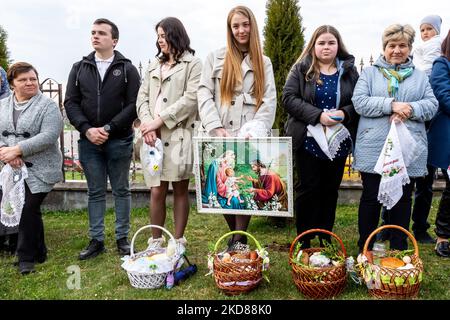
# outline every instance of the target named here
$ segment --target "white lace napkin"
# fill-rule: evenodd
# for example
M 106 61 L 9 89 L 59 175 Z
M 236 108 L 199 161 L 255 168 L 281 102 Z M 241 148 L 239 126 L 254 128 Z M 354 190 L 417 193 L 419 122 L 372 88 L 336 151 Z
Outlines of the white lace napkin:
M 3 194 L 1 202 L 0 221 L 2 224 L 8 227 L 13 227 L 19 225 L 25 200 L 25 179 L 28 178 L 28 172 L 25 165 L 18 169 L 14 169 L 7 163 L 0 172 L 0 180 Z
M 327 155 L 330 160 L 333 160 L 337 153 L 340 147 L 342 142 L 346 139 L 350 137 L 350 133 L 344 125 L 340 123 L 332 126 L 324 126 L 319 122 L 316 126 L 308 125 L 307 128 L 307 136 L 314 138 L 325 155 Z

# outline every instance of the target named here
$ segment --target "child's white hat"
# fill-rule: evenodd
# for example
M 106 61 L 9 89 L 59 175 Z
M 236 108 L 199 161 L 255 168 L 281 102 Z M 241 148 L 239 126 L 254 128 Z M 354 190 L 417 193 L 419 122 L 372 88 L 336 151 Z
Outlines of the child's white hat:
M 442 19 L 440 16 L 436 15 L 429 15 L 425 17 L 421 20 L 420 26 L 424 24 L 428 24 L 430 25 L 436 30 L 437 34 L 440 34 L 440 30 L 442 21 Z

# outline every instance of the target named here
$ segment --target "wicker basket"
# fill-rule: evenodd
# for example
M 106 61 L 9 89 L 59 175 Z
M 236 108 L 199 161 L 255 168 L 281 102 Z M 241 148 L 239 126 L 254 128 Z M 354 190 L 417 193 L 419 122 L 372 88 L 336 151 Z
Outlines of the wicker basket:
M 127 271 L 128 277 L 132 286 L 136 288 L 143 289 L 155 289 L 160 287 L 164 285 L 166 281 L 167 275 L 171 272 L 164 272 L 160 273 L 154 272 L 141 272 Z M 162 227 L 157 225 L 148 225 L 139 229 L 134 235 L 131 242 L 130 251 L 131 255 L 130 258 L 135 259 L 146 256 L 156 252 L 152 249 L 143 251 L 138 253 L 134 253 L 134 244 L 136 237 L 142 230 L 150 228 L 158 228 L 167 233 L 172 241 L 175 241 L 174 237 L 169 231 Z M 176 247 L 176 251 L 174 255 L 173 262 L 173 272 L 175 269 L 181 256 L 181 254 L 177 251 L 178 247 Z
M 370 295 L 383 299 L 408 299 L 417 297 L 422 279 L 423 271 L 423 264 L 419 256 L 419 251 L 417 242 L 411 233 L 399 226 L 395 225 L 384 225 L 373 231 L 366 240 L 363 250 L 363 254 L 367 259 L 362 266 L 363 277 L 366 281 Z M 371 239 L 379 232 L 387 228 L 401 230 L 410 238 L 414 246 L 414 253 L 411 257 L 411 264 L 415 267 L 411 269 L 403 270 L 380 266 L 373 264 L 373 256 L 369 253 L 368 248 Z M 389 250 L 386 256 L 393 256 L 400 251 Z M 367 274 L 368 272 L 371 272 L 370 282 Z
M 227 295 L 236 295 L 250 291 L 256 288 L 261 282 L 263 275 L 263 260 L 260 256 L 255 260 L 251 260 L 248 262 L 225 262 L 221 260 L 217 253 L 219 243 L 228 236 L 235 234 L 240 234 L 245 235 L 253 240 L 258 250 L 262 250 L 260 243 L 251 235 L 249 233 L 242 231 L 232 231 L 222 236 L 216 243 L 214 248 L 213 267 L 213 273 L 216 285 L 220 289 Z M 232 251 L 229 252 L 231 256 L 237 252 Z
M 308 234 L 320 232 L 333 236 L 339 243 L 341 247 L 340 254 L 345 258 L 347 258 L 346 250 L 341 239 L 336 235 L 328 230 L 320 229 L 312 229 L 302 233 L 295 238 L 291 245 L 289 253 L 289 263 L 292 268 L 292 274 L 294 282 L 300 292 L 305 296 L 312 299 L 327 299 L 339 295 L 345 287 L 347 279 L 347 272 L 345 263 L 335 266 L 318 268 L 308 267 L 298 265 L 293 262 L 293 254 L 296 244 L 299 240 L 299 239 Z M 302 250 L 310 255 L 323 249 L 324 248 L 308 248 Z

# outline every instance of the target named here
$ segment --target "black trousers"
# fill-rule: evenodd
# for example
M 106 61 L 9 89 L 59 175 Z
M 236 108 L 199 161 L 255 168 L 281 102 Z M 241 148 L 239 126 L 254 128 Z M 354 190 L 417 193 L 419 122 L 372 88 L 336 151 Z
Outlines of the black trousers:
M 338 196 L 338 190 L 342 179 L 346 158 L 340 158 L 332 161 L 320 159 L 303 150 L 300 150 L 295 153 L 295 158 L 298 182 L 295 187 L 296 195 L 294 210 L 295 208 L 297 234 L 313 228 L 320 228 L 332 231 L 335 219 L 336 208 Z M 314 238 L 316 235 L 308 235 L 301 239 L 307 240 Z M 319 234 L 320 238 L 328 240 L 331 238 L 327 235 Z
M 47 250 L 44 239 L 44 230 L 42 216 L 40 209 L 42 203 L 48 193 L 42 193 L 32 194 L 25 182 L 25 201 L 19 226 L 18 242 L 17 247 L 17 251 L 18 260 L 21 261 L 33 262 L 39 260 L 47 254 Z
M 430 224 L 428 222 L 428 218 L 430 211 L 432 202 L 433 194 L 433 184 L 436 168 L 431 166 L 427 165 L 428 174 L 424 177 L 415 178 L 415 186 L 414 201 L 412 215 L 412 220 L 413 222 L 412 229 L 415 233 L 426 232 L 430 228 Z M 383 207 L 382 216 L 382 224 L 387 224 L 385 223 L 386 217 L 386 211 Z
M 450 239 L 450 181 L 446 169 L 442 169 L 443 174 L 446 181 L 446 186 L 443 192 L 440 202 L 439 207 L 436 218 L 436 225 L 435 232 L 438 237 L 443 238 Z
M 361 172 L 361 176 L 363 185 L 363 189 L 358 210 L 358 220 L 359 236 L 358 245 L 361 252 L 368 237 L 378 226 L 382 204 L 377 200 L 381 175 Z M 386 224 L 390 224 L 397 225 L 409 230 L 411 214 L 412 194 L 414 183 L 412 178 L 411 182 L 403 187 L 403 194 L 401 198 L 391 210 L 386 210 Z M 390 249 L 405 250 L 408 248 L 407 239 L 407 235 L 399 230 L 390 229 L 391 236 L 390 241 Z M 368 248 L 371 248 L 375 238 L 374 236 Z
M 414 198 L 414 202 L 412 214 L 412 218 L 413 222 L 412 229 L 414 233 L 421 232 L 425 232 L 431 227 L 427 220 L 429 215 L 432 202 L 433 194 L 433 190 L 432 188 L 436 169 L 434 167 L 427 165 L 428 174 L 424 177 L 415 178 L 415 186 L 416 188 Z

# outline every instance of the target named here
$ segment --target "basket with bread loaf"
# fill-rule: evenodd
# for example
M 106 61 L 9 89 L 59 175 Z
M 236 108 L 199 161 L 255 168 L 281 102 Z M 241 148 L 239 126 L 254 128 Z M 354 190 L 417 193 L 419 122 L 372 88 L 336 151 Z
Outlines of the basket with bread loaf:
M 262 279 L 264 278 L 268 281 L 267 273 L 269 266 L 269 260 L 268 253 L 252 235 L 243 231 L 232 231 L 219 238 L 214 247 L 213 252 L 208 255 L 208 266 L 218 288 L 228 295 L 236 295 L 248 292 L 259 286 Z M 227 237 L 236 234 L 242 234 L 253 240 L 256 248 L 251 250 L 249 245 L 244 245 L 241 247 L 236 247 L 231 250 L 227 250 L 219 252 L 219 244 Z
M 395 225 L 385 225 L 376 229 L 370 234 L 365 243 L 362 254 L 359 255 L 357 259 L 361 278 L 363 278 L 370 295 L 377 298 L 386 299 L 407 299 L 416 298 L 418 295 L 423 275 L 423 263 L 419 256 L 419 251 L 417 242 L 411 233 L 399 226 Z M 414 249 L 401 251 L 395 250 L 386 250 L 384 256 L 380 257 L 368 250 L 370 242 L 376 234 L 385 229 L 397 229 L 407 234 L 407 235 L 414 245 Z

